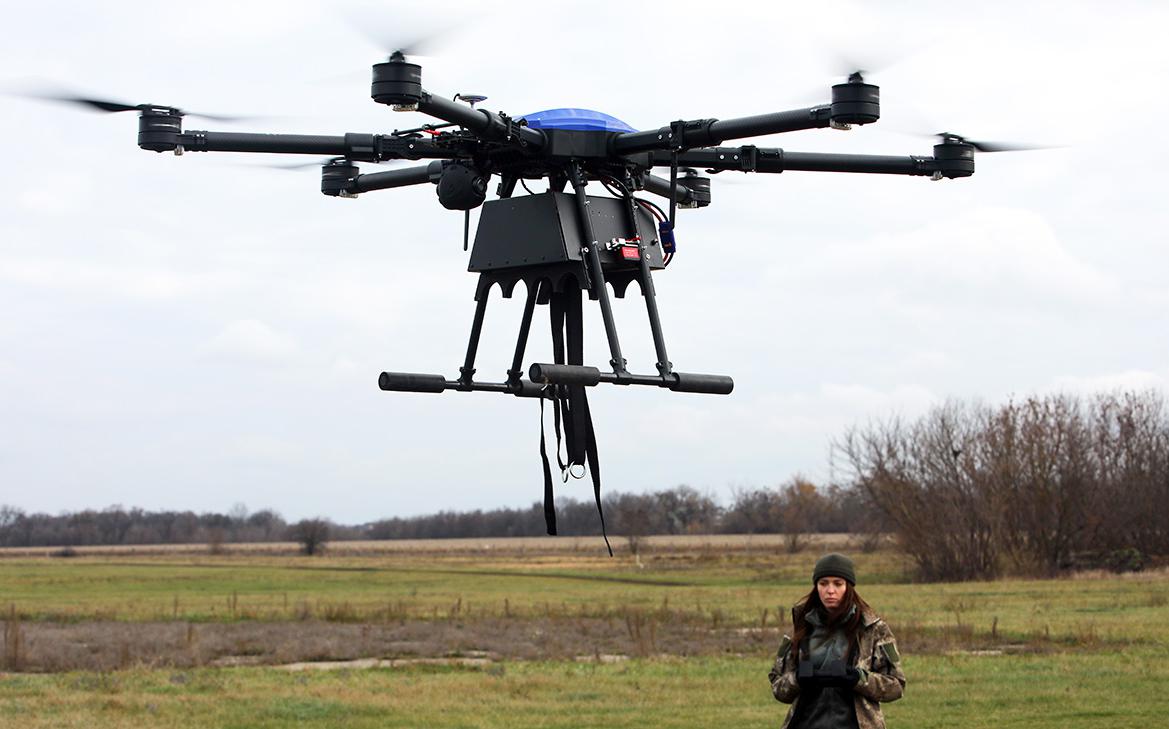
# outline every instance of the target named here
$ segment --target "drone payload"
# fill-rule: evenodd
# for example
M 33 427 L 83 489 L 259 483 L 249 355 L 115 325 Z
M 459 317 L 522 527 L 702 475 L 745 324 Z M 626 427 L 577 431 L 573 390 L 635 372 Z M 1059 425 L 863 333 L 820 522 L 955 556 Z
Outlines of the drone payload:
M 485 391 L 538 399 L 552 403 L 557 438 L 556 459 L 565 479 L 587 465 L 600 511 L 599 459 L 585 389 L 602 384 L 654 386 L 680 392 L 730 394 L 734 382 L 726 375 L 679 372 L 669 359 L 651 274 L 668 266 L 675 255 L 676 209 L 709 206 L 712 176 L 725 171 L 776 173 L 791 171 L 844 172 L 958 178 L 974 174 L 974 152 L 1022 148 L 971 141 L 943 132 L 931 156 L 891 156 L 789 152 L 778 148 L 717 146 L 729 140 L 815 128 L 843 129 L 875 122 L 880 118 L 879 89 L 856 72 L 832 87 L 830 103 L 742 118 L 679 120 L 651 130 L 636 130 L 609 115 L 582 109 L 554 109 L 516 117 L 475 107 L 485 96 L 440 97 L 422 89 L 421 67 L 397 52 L 373 67 L 371 98 L 398 111 L 419 111 L 443 122 L 389 133 L 331 136 L 184 131 L 179 108 L 151 104 L 131 105 L 78 97 L 55 97 L 109 111 L 139 111 L 138 146 L 156 152 L 244 152 L 332 156 L 322 165 L 321 192 L 329 196 L 352 197 L 377 190 L 434 183 L 440 203 L 447 209 L 467 211 L 483 206 L 467 270 L 478 274 L 474 313 L 465 358 L 455 380 L 439 374 L 383 372 L 378 379 L 381 390 L 431 393 Z M 498 284 L 505 298 L 523 281 L 526 298 L 511 364 L 501 381 L 476 380 L 476 356 L 491 289 Z M 635 281 L 644 299 L 656 356 L 655 373 L 631 373 L 621 348 L 608 287 L 620 298 Z M 598 302 L 610 355 L 607 368 L 585 364 L 583 349 L 583 294 Z M 537 305 L 549 306 L 554 360 L 523 367 L 534 312 Z M 556 534 L 552 473 L 541 430 L 547 533 Z M 417 166 L 363 175 L 357 163 L 391 160 L 432 160 Z M 548 180 L 547 192 L 515 196 L 517 186 L 536 179 Z M 668 212 L 642 196 L 642 191 L 667 199 Z M 497 200 L 485 201 L 490 181 L 498 175 Z M 610 194 L 590 196 L 585 189 L 595 181 Z M 654 168 L 668 169 L 668 178 L 653 175 Z M 470 238 L 468 211 L 463 247 Z M 566 455 L 559 454 L 562 426 Z

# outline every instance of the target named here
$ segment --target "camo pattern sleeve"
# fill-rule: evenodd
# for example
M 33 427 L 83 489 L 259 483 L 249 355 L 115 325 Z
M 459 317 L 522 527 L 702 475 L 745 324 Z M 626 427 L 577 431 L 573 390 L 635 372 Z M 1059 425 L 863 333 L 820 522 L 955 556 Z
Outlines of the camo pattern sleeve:
M 791 655 L 791 638 L 785 634 L 780 643 L 773 667 L 769 673 L 769 679 L 773 695 L 779 701 L 785 703 L 792 703 L 799 694 L 799 686 L 796 679 L 795 663 Z
M 901 658 L 892 632 L 883 621 L 878 621 L 867 633 L 862 649 L 860 667 L 867 669 L 868 674 L 865 680 L 855 688 L 856 692 L 874 702 L 890 702 L 901 698 L 906 684 L 906 677 L 901 666 Z

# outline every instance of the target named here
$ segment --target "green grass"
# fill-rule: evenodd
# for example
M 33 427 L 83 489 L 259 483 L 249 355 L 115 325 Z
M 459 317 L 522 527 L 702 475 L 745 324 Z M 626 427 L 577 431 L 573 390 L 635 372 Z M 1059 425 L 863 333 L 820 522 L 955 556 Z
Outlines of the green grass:
M 628 560 L 576 555 L 465 555 L 423 554 L 315 559 L 248 555 L 0 560 L 0 610 L 28 620 L 295 620 L 308 615 L 340 620 L 398 619 L 463 620 L 480 616 L 599 615 L 642 609 L 659 621 L 697 619 L 742 626 L 769 624 L 809 587 L 807 574 L 816 555 L 663 551 L 643 556 L 643 568 Z M 785 708 L 772 701 L 764 679 L 771 658 L 764 655 L 666 658 L 605 665 L 574 663 L 502 663 L 483 669 L 438 666 L 294 673 L 270 668 L 195 669 L 138 668 L 110 673 L 0 674 L 0 728 L 13 727 L 437 727 L 588 727 L 656 729 L 717 726 L 776 727 Z M 904 637 L 915 637 L 926 653 L 907 651 L 905 667 L 911 681 L 904 700 L 886 707 L 891 728 L 961 727 L 967 729 L 1160 726 L 1169 714 L 1169 576 L 1165 573 L 1056 580 L 1006 580 L 989 583 L 913 584 L 902 556 L 886 551 L 857 557 L 861 591 Z M 1039 652 L 1004 655 L 946 654 L 947 648 L 997 645 L 1023 642 Z
M 196 670 L 187 672 L 138 670 L 107 674 L 63 674 L 0 677 L 0 727 L 255 727 L 506 727 L 519 729 L 541 727 L 632 729 L 728 726 L 775 727 L 786 709 L 771 699 L 765 679 L 767 656 L 743 658 L 707 658 L 636 661 L 614 665 L 559 663 L 506 664 L 488 670 L 439 668 L 290 673 L 273 669 Z M 1169 677 L 1169 666 L 1162 652 L 1141 649 L 1122 653 L 1083 652 L 1054 655 L 908 657 L 905 666 L 911 680 L 904 700 L 885 707 L 891 727 L 985 729 L 1024 726 L 1028 729 L 1106 728 L 1162 725 L 1169 708 L 1169 696 L 1162 690 Z
M 805 576 L 815 555 L 719 555 L 666 553 L 647 557 L 641 569 L 624 559 L 593 557 L 453 557 L 434 555 L 324 559 L 233 556 L 192 559 L 188 557 L 37 559 L 0 559 L 0 611 L 15 609 L 24 620 L 292 620 L 308 617 L 351 621 L 407 618 L 442 619 L 484 616 L 604 615 L 633 609 L 743 626 L 774 623 L 809 586 Z M 898 554 L 889 551 L 857 557 L 861 594 L 903 631 L 959 630 L 988 637 L 993 628 L 999 641 L 1049 640 L 1084 645 L 1102 642 L 1169 642 L 1169 578 L 1163 573 L 1070 580 L 1021 580 L 917 585 L 905 580 L 906 567 Z

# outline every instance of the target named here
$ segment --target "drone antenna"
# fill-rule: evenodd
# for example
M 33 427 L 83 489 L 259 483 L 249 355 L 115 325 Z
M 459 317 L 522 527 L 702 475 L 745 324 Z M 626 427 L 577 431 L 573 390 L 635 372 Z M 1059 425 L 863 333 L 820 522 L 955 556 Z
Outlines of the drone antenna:
M 484 95 L 474 94 L 466 94 L 456 93 L 452 99 L 456 101 L 465 101 L 474 109 L 475 104 L 486 100 L 488 97 Z

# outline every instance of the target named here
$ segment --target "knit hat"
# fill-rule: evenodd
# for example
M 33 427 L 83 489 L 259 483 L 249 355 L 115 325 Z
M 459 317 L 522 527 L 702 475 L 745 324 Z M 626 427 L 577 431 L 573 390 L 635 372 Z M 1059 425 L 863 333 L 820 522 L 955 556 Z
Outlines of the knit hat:
M 816 563 L 813 574 L 813 584 L 817 583 L 822 577 L 833 576 L 843 578 L 852 586 L 856 586 L 856 576 L 854 562 L 843 554 L 831 553 L 820 558 Z

